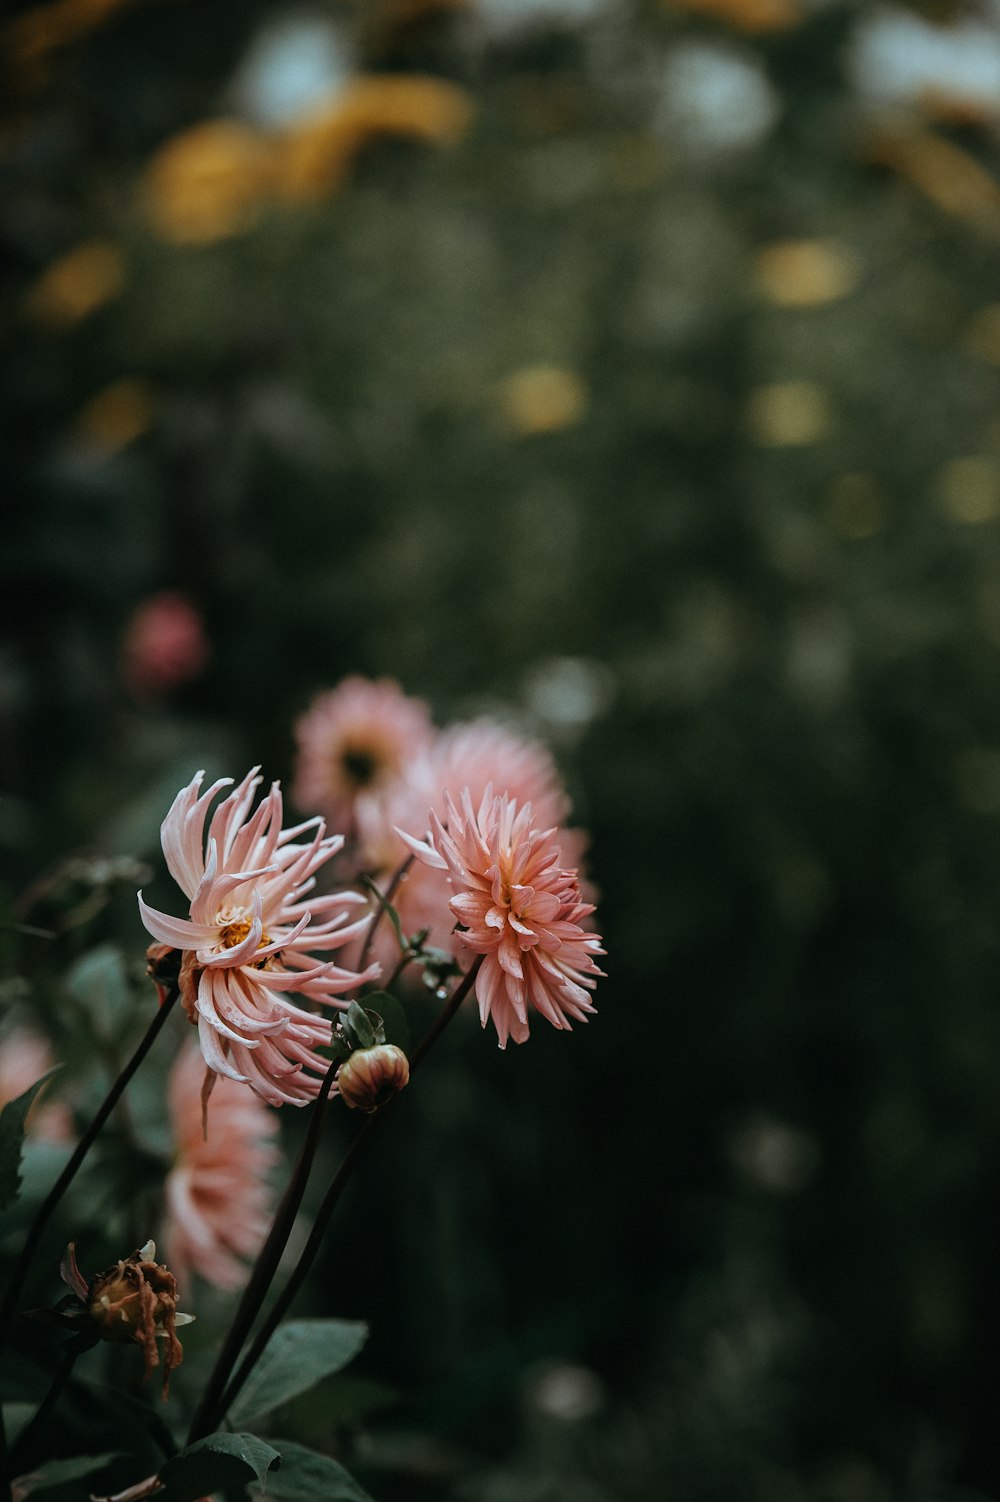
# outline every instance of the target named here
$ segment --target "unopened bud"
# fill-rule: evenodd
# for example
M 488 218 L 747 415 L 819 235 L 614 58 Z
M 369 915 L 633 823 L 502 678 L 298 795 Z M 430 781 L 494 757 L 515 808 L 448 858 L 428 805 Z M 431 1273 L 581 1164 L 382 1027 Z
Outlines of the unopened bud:
M 337 1077 L 339 1091 L 347 1106 L 373 1112 L 405 1087 L 409 1079 L 409 1063 L 401 1048 L 391 1044 L 382 1044 L 375 1047 L 353 1051 L 341 1067 Z

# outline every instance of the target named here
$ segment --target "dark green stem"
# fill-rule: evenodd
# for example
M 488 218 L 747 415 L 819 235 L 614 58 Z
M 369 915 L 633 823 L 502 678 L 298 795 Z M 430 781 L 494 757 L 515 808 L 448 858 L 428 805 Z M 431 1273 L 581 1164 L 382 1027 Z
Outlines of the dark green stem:
M 354 1139 L 326 1193 L 297 1264 L 254 1339 L 244 1359 L 215 1410 L 207 1413 L 214 1429 L 221 1423 L 309 1272 L 323 1239 L 328 1223 L 351 1176 L 365 1144 L 385 1111 L 384 1107 L 371 1114 Z M 483 958 L 478 956 L 427 1033 L 410 1058 L 411 1075 L 454 1017 L 473 985 Z M 199 1433 L 213 1432 L 206 1426 Z
M 53 1213 L 78 1172 L 91 1148 L 162 1029 L 178 997 L 177 986 L 170 986 L 133 1055 L 121 1071 L 67 1163 L 41 1206 L 29 1231 L 13 1271 L 5 1300 L 0 1313 L 0 1347 L 4 1344 L 11 1328 L 24 1282 L 31 1268 L 40 1242 Z

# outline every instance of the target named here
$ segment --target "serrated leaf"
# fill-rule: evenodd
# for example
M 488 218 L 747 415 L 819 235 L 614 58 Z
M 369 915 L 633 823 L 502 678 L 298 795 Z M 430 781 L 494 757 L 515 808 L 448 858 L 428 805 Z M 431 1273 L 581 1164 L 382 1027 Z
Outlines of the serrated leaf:
M 28 1088 L 23 1094 L 7 1103 L 0 1112 L 0 1210 L 6 1209 L 16 1201 L 20 1190 L 21 1178 L 20 1172 L 26 1117 L 35 1098 L 42 1087 L 62 1065 L 57 1065 Z
M 325 1502 L 372 1502 L 371 1497 L 337 1461 L 298 1444 L 282 1440 L 273 1440 L 281 1456 L 281 1469 L 268 1477 L 267 1494 L 283 1502 L 315 1502 L 319 1498 Z
M 410 1028 L 406 1011 L 398 999 L 389 992 L 380 991 L 366 994 L 364 998 L 365 1011 L 377 1013 L 382 1020 L 385 1036 L 384 1041 L 402 1049 L 404 1053 L 408 1052 L 410 1040 Z
M 309 1389 L 322 1379 L 344 1368 L 360 1350 L 367 1336 L 367 1327 L 363 1322 L 319 1319 L 286 1322 L 278 1327 L 232 1406 L 230 1416 L 233 1423 L 249 1423 Z
M 42 1502 L 87 1502 L 91 1493 L 91 1486 L 83 1484 L 83 1478 L 88 1477 L 119 1457 L 119 1452 L 110 1452 L 98 1455 L 74 1457 L 69 1459 L 51 1461 L 19 1480 L 19 1495 Z
M 159 1496 L 163 1502 L 198 1502 L 210 1493 L 248 1484 L 255 1479 L 262 1488 L 266 1488 L 269 1469 L 279 1460 L 279 1451 L 250 1433 L 216 1433 L 197 1441 L 165 1463 L 158 1475 L 165 1489 Z
M 67 977 L 67 986 L 73 996 L 82 1003 L 99 1033 L 106 1037 L 117 1037 L 127 1025 L 133 1010 L 132 1001 L 124 958 L 118 947 L 108 944 L 88 952 L 73 967 Z

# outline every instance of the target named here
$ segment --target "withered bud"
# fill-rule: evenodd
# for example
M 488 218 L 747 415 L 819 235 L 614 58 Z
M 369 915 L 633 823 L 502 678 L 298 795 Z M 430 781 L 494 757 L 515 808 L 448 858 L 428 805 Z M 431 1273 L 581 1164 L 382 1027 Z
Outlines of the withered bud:
M 348 1107 L 373 1112 L 406 1086 L 409 1079 L 409 1063 L 401 1048 L 391 1044 L 381 1044 L 369 1049 L 357 1049 L 351 1053 L 341 1067 L 337 1077 L 339 1092 Z
M 93 1278 L 87 1288 L 86 1307 L 90 1323 L 105 1341 L 137 1343 L 143 1351 L 146 1381 L 159 1363 L 156 1338 L 165 1339 L 163 1394 L 168 1394 L 170 1373 L 183 1361 L 183 1351 L 175 1326 L 190 1323 L 193 1317 L 176 1311 L 177 1287 L 175 1276 L 164 1266 L 155 1262 L 155 1242 L 149 1241 L 146 1245 Z

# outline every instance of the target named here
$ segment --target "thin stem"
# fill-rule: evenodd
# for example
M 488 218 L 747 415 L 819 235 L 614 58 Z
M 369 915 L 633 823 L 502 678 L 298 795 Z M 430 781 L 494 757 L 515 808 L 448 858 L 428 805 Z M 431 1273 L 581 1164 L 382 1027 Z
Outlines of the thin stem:
M 328 1223 L 351 1176 L 364 1146 L 385 1110 L 384 1106 L 371 1114 L 353 1141 L 326 1193 L 298 1262 L 254 1339 L 238 1370 L 224 1393 L 216 1411 L 208 1414 L 215 1428 L 222 1421 L 308 1274 L 323 1239 Z M 482 962 L 482 956 L 478 956 L 453 993 L 449 1001 L 410 1058 L 410 1076 L 454 1017 L 471 989 Z M 201 1433 L 212 1432 L 206 1428 Z
M 143 1037 L 132 1056 L 120 1072 L 66 1165 L 41 1206 L 29 1231 L 12 1274 L 5 1301 L 0 1312 L 0 1347 L 6 1342 L 16 1311 L 23 1285 L 48 1222 L 83 1163 L 89 1151 L 162 1029 L 180 993 L 174 984 L 167 990 Z
M 414 859 L 412 854 L 407 856 L 394 873 L 385 892 L 381 892 L 373 881 L 365 881 L 378 902 L 378 907 L 372 918 L 363 943 L 357 968 L 364 970 L 379 923 L 388 910 L 394 896 Z

